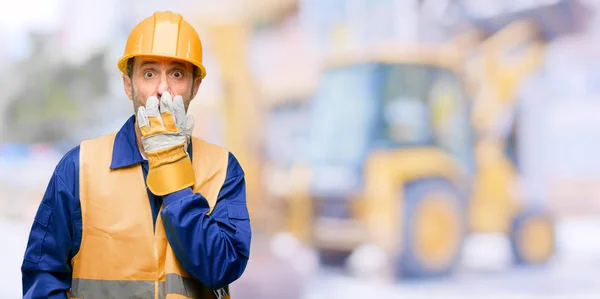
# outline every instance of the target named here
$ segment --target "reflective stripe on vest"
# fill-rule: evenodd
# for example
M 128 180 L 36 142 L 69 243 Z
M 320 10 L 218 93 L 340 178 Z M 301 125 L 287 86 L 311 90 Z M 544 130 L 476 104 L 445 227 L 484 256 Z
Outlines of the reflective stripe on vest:
M 164 298 L 167 296 L 164 294 L 179 294 L 187 297 L 194 298 L 199 297 L 201 290 L 199 286 L 191 279 L 182 277 L 176 274 L 166 274 L 166 281 L 159 282 L 159 298 Z
M 213 294 L 206 294 L 206 288 L 204 288 L 192 279 L 175 274 L 166 274 L 166 281 L 159 282 L 159 298 L 162 299 L 166 298 L 166 295 L 171 294 L 177 294 L 185 296 L 191 298 L 208 298 L 214 296 L 218 299 L 224 299 L 228 298 L 228 292 L 227 288 L 222 288 L 218 290 L 213 291 Z
M 120 281 L 102 280 L 97 280 L 76 278 L 72 280 L 71 298 L 84 298 L 88 299 L 103 298 L 143 299 L 154 298 L 155 290 L 155 281 L 140 281 L 124 280 Z M 180 276 L 176 274 L 166 274 L 166 281 L 159 282 L 159 299 L 165 299 L 167 294 L 177 294 L 192 298 L 208 298 L 205 293 L 205 289 L 192 279 Z M 213 291 L 213 295 L 218 299 L 224 299 L 228 298 L 228 288 L 226 287 Z
M 119 281 L 103 280 L 97 280 L 78 278 L 74 278 L 72 281 L 71 292 L 70 294 L 72 298 L 83 298 L 87 299 L 104 298 L 121 298 L 125 299 L 142 298 L 154 298 L 155 290 L 155 281 L 133 281 L 123 280 Z

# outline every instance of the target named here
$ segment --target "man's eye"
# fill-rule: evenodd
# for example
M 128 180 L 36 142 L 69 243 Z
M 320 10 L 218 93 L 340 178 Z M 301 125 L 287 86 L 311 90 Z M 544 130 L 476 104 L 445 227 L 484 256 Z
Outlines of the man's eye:
M 174 77 L 177 78 L 181 78 L 183 77 L 183 73 L 180 71 L 175 71 L 173 74 Z
M 154 73 L 150 71 L 148 71 L 144 73 L 144 77 L 147 78 L 152 78 L 154 77 Z

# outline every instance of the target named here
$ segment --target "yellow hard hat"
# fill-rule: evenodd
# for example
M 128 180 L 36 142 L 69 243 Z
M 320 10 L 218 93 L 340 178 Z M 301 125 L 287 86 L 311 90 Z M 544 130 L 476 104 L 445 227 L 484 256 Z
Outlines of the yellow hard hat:
M 127 61 L 131 58 L 137 56 L 143 56 L 166 57 L 178 59 L 191 63 L 199 68 L 201 78 L 205 77 L 206 71 L 202 63 L 202 43 L 195 29 L 178 14 L 167 11 L 168 12 L 157 12 L 140 22 L 131 32 L 128 38 L 124 54 L 117 64 L 120 71 L 126 74 Z

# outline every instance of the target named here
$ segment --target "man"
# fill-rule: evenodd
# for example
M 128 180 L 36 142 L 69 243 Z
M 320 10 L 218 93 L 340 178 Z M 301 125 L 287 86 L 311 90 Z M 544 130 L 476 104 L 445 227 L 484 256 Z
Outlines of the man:
M 33 223 L 22 266 L 23 290 L 24 298 L 184 298 L 229 298 L 228 286 L 242 275 L 248 261 L 251 233 L 245 197 L 244 172 L 235 157 L 225 149 L 191 136 L 193 118 L 185 117 L 190 101 L 194 98 L 206 72 L 202 63 L 202 46 L 196 30 L 179 15 L 169 12 L 158 12 L 138 24 L 129 35 L 124 55 L 117 65 L 123 73 L 124 90 L 133 104 L 135 113 L 118 132 L 83 142 L 65 155 L 54 171 Z

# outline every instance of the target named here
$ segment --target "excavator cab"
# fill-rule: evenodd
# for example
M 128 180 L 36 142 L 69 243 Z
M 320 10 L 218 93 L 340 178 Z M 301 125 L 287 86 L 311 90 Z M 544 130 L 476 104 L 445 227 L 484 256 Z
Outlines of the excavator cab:
M 427 58 L 425 54 L 417 54 L 415 49 L 415 55 L 411 58 L 401 54 L 396 56 L 391 50 L 389 55 L 377 54 L 372 57 L 353 61 L 335 62 L 323 72 L 321 83 L 316 91 L 312 107 L 311 136 L 309 149 L 311 160 L 316 169 L 345 169 L 334 175 L 315 173 L 318 177 L 312 190 L 318 193 L 333 193 L 335 188 L 340 191 L 349 191 L 353 188 L 360 187 L 363 181 L 357 173 L 361 171 L 369 152 L 379 149 L 396 149 L 403 148 L 436 147 L 453 156 L 468 168 L 472 168 L 472 137 L 469 121 L 469 103 L 459 75 L 450 68 Z

